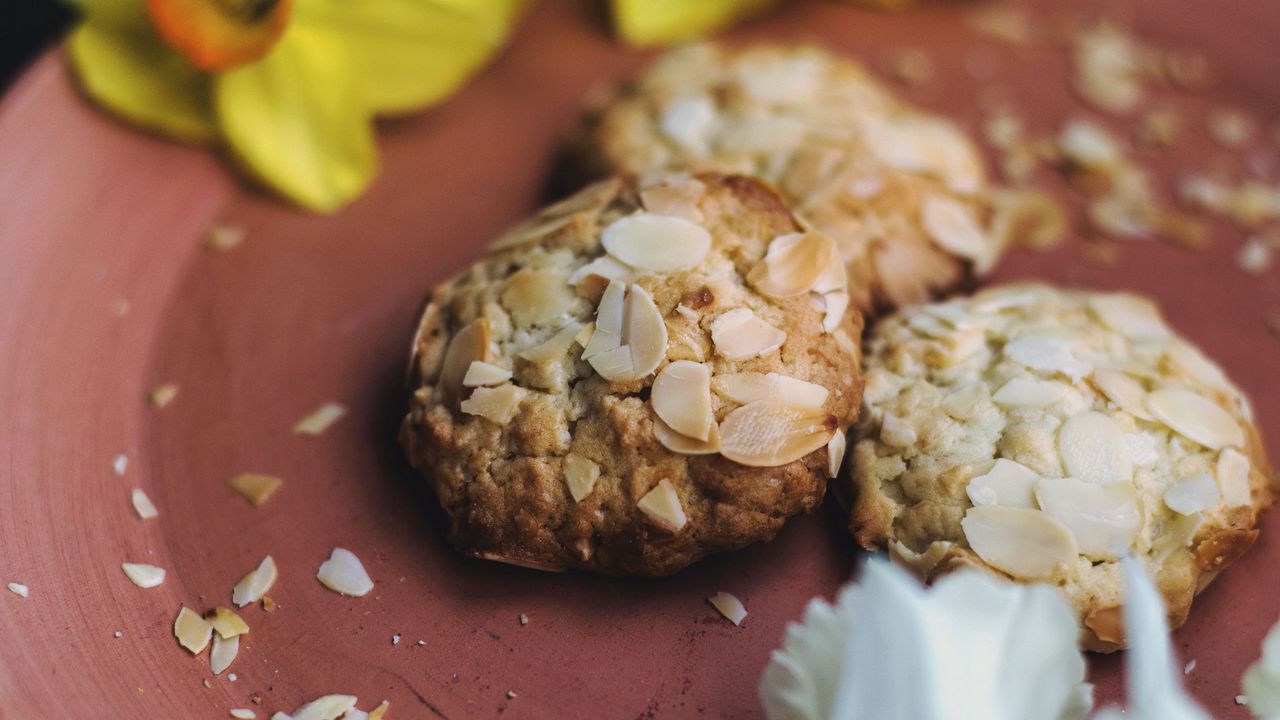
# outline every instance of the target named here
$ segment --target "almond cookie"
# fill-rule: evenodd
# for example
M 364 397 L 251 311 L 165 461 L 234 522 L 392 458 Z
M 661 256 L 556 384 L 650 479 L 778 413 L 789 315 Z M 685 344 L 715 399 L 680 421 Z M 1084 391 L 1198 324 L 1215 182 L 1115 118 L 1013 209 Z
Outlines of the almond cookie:
M 836 490 L 851 506 L 851 530 L 863 547 L 887 546 L 892 556 L 928 580 L 960 567 L 978 567 L 1022 581 L 1042 581 L 1058 586 L 1080 616 L 1082 647 L 1109 652 L 1124 647 L 1122 556 L 1130 553 L 1146 564 L 1167 604 L 1171 628 L 1184 623 L 1195 594 L 1254 543 L 1259 515 L 1274 501 L 1272 473 L 1246 399 L 1215 364 L 1168 327 L 1152 302 L 1134 295 L 1062 290 L 1042 285 L 1015 285 L 982 291 L 975 296 L 906 310 L 877 323 L 866 343 L 864 408 L 851 455 L 852 480 Z
M 706 44 L 679 49 L 664 56 L 640 77 L 616 89 L 589 110 L 572 154 L 581 173 L 602 175 L 617 172 L 641 174 L 683 168 L 752 174 L 775 184 L 804 223 L 834 237 L 848 266 L 853 304 L 865 312 L 917 303 L 962 286 L 993 266 L 1010 240 L 1048 232 L 1063 225 L 1057 206 L 1041 194 L 997 192 L 988 186 L 982 156 L 972 141 L 955 124 L 902 103 L 858 64 L 815 47 L 752 46 L 738 51 Z
M 580 569 L 619 574 L 660 575 L 674 572 L 708 554 L 771 539 L 789 517 L 817 507 L 844 454 L 844 431 L 856 417 L 861 393 L 859 343 L 863 318 L 849 305 L 842 263 L 829 236 L 803 230 L 773 191 L 754 179 L 707 174 L 639 181 L 609 179 L 541 212 L 497 240 L 482 261 L 431 293 L 413 345 L 410 373 L 411 409 L 402 426 L 401 443 L 434 490 L 451 523 L 450 540 L 459 550 L 479 557 L 547 570 Z

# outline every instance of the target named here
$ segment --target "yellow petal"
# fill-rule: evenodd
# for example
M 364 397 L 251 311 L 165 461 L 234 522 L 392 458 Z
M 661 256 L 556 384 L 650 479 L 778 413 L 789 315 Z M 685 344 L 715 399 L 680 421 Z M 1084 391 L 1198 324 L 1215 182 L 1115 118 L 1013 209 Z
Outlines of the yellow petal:
M 524 3 L 520 0 L 316 0 L 298 3 L 297 21 L 319 29 L 339 31 L 369 108 L 378 113 L 402 113 L 414 110 L 451 95 L 474 72 L 501 48 Z
M 185 57 L 170 49 L 157 36 L 147 20 L 141 2 L 97 2 L 84 4 L 85 20 L 71 32 L 67 45 L 67 57 L 86 94 L 107 109 L 144 128 L 189 141 L 209 142 L 217 136 L 210 99 L 210 82 L 208 77 L 194 68 Z
M 264 59 L 217 76 L 214 87 L 214 101 L 219 125 L 236 158 L 253 174 L 285 196 L 310 209 L 325 212 L 336 210 L 360 194 L 376 174 L 378 163 L 373 130 L 342 45 L 336 34 L 317 30 L 302 23 L 294 23 Z
M 778 0 L 612 0 L 614 22 L 618 33 L 626 42 L 636 46 L 650 46 L 671 44 L 691 40 L 717 31 L 733 23 L 762 12 L 776 4 Z

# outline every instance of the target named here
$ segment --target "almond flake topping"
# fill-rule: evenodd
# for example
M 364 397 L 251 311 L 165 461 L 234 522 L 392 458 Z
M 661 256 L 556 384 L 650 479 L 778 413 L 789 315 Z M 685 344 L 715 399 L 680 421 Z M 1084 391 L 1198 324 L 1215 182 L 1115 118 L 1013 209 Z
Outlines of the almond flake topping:
M 1036 484 L 1036 499 L 1041 509 L 1071 530 L 1081 553 L 1092 560 L 1115 560 L 1130 550 L 1144 519 L 1135 488 L 1129 482 L 1103 486 L 1073 478 L 1042 478 Z
M 716 352 L 730 360 L 744 359 L 766 355 L 780 348 L 785 341 L 787 336 L 785 332 L 774 327 L 757 316 L 749 308 L 736 308 L 719 315 L 710 325 L 712 339 Z
M 669 480 L 663 479 L 638 502 L 637 507 L 653 522 L 673 533 L 678 532 L 686 525 L 687 519 L 676 490 Z
M 1132 339 L 1145 339 L 1162 340 L 1170 337 L 1170 330 L 1164 322 L 1155 304 L 1147 299 L 1124 293 L 1091 295 L 1088 300 L 1089 309 L 1103 324 L 1115 331 Z
M 265 593 L 272 587 L 278 576 L 278 568 L 273 558 L 269 554 L 261 562 L 257 568 L 244 576 L 233 589 L 232 598 L 234 604 L 238 607 L 243 607 L 262 598 Z
M 454 405 L 463 395 L 464 389 L 463 380 L 473 361 L 488 361 L 490 357 L 490 331 L 488 321 L 483 318 L 478 318 L 459 330 L 450 341 L 445 353 L 438 381 L 438 387 L 447 405 Z
M 1163 497 L 1166 506 L 1183 515 L 1191 515 L 1211 509 L 1217 505 L 1222 495 L 1214 478 L 1208 473 L 1200 473 L 1181 480 L 1171 486 L 1165 493 Z
M 634 279 L 635 273 L 634 269 L 609 255 L 603 255 L 581 266 L 570 275 L 568 281 L 570 285 L 577 287 L 586 279 L 593 276 L 608 281 L 619 281 L 627 284 Z
M 974 477 L 967 483 L 966 492 L 974 506 L 989 506 L 993 505 L 1033 509 L 1037 507 L 1034 496 L 1035 482 L 1040 479 L 1039 475 L 1020 463 L 1000 457 L 986 474 Z
M 296 423 L 292 430 L 295 435 L 310 436 L 317 436 L 322 434 L 332 425 L 345 415 L 347 411 L 346 407 L 338 403 L 329 402 L 324 404 Z
M 708 440 L 711 428 L 715 420 L 712 410 L 710 389 L 711 373 L 708 365 L 685 360 L 669 363 L 657 376 L 652 385 L 650 401 L 656 414 L 674 431 L 703 442 Z
M 494 388 L 478 387 L 472 393 L 471 397 L 461 403 L 460 410 L 465 413 L 482 417 L 498 425 L 507 425 L 514 417 L 528 391 L 510 383 L 507 383 Z
M 245 473 L 234 476 L 228 480 L 228 484 L 254 506 L 262 506 L 282 485 L 284 480 L 275 476 L 253 473 Z
M 707 601 L 722 615 L 736 626 L 740 626 L 748 613 L 741 601 L 730 593 L 718 592 Z
M 596 328 L 582 355 L 602 377 L 612 382 L 623 382 L 641 379 L 653 372 L 666 354 L 668 336 L 664 320 L 649 294 L 638 285 L 632 285 L 629 290 L 621 282 L 611 282 L 605 291 L 597 308 Z
M 829 394 L 828 389 L 823 386 L 776 373 L 742 372 L 716 375 L 713 380 L 713 384 L 718 394 L 741 405 L 760 400 L 783 402 L 807 407 L 820 408 L 824 405 Z
M 846 435 L 843 430 L 837 429 L 827 444 L 828 460 L 828 478 L 832 479 L 836 478 L 844 459 L 847 443 Z
M 501 304 L 510 314 L 516 325 L 521 328 L 545 325 L 554 321 L 564 315 L 575 301 L 576 297 L 568 285 L 567 277 L 562 271 L 544 268 L 523 268 L 506 280 L 501 295 Z
M 175 636 L 183 647 L 193 654 L 200 654 L 209 644 L 213 634 L 213 627 L 197 613 L 183 606 L 175 619 L 173 630 Z
M 845 314 L 850 303 L 850 295 L 846 292 L 833 292 L 824 295 L 825 305 L 825 312 L 822 324 L 824 333 L 833 333 L 837 329 Z
M 751 270 L 747 281 L 765 294 L 775 298 L 794 297 L 808 292 L 817 286 L 827 272 L 833 256 L 838 254 L 831 238 L 820 232 L 784 234 L 773 239 L 763 260 Z
M 1202 396 L 1180 388 L 1165 388 L 1148 393 L 1144 404 L 1154 417 L 1175 431 L 1191 440 L 1211 449 L 1243 445 L 1244 435 L 1238 422 L 1217 404 Z
M 698 204 L 705 191 L 705 184 L 693 178 L 668 178 L 660 184 L 646 187 L 640 190 L 641 201 L 647 210 L 657 215 L 677 217 L 693 223 L 702 223 L 704 218 Z
M 1017 578 L 1031 580 L 1047 580 L 1065 572 L 1078 556 L 1078 549 L 1071 531 L 1059 521 L 1044 512 L 1030 509 L 994 506 L 970 507 L 961 522 L 966 540 L 977 555 L 988 564 Z
M 1108 415 L 1094 411 L 1086 411 L 1070 417 L 1063 424 L 1058 433 L 1058 448 L 1064 466 L 1068 474 L 1083 481 L 1103 485 L 1129 482 L 1133 476 L 1131 452 L 1122 430 Z
M 470 388 L 479 387 L 489 387 L 503 384 L 513 377 L 512 371 L 490 363 L 481 361 L 472 361 L 463 379 L 463 385 Z M 569 334 L 569 341 L 572 342 L 572 334 Z
M 340 594 L 355 597 L 362 597 L 372 590 L 374 585 L 358 557 L 348 550 L 336 547 L 332 552 L 330 558 L 322 563 L 317 573 L 317 579 L 328 588 Z
M 940 195 L 926 195 L 921 206 L 921 222 L 927 234 L 940 247 L 958 256 L 972 260 L 980 260 L 990 253 L 990 241 L 967 205 L 949 197 Z
M 213 646 L 210 655 L 210 664 L 212 673 L 217 676 L 231 665 L 238 653 L 239 645 L 239 636 L 234 636 L 227 638 L 215 634 L 211 637 Z
M 629 266 L 657 273 L 668 273 L 692 269 L 702 263 L 711 248 L 712 240 L 710 233 L 703 227 L 680 217 L 639 212 L 620 218 L 604 229 L 601 238 L 602 245 L 610 254 Z
M 1003 352 L 1005 356 L 1033 370 L 1052 373 L 1059 372 L 1077 382 L 1092 371 L 1091 365 L 1074 357 L 1069 346 L 1064 340 L 1057 338 L 1026 338 L 1011 341 L 1004 346 Z
M 121 565 L 123 571 L 130 581 L 138 587 L 146 589 L 156 587 L 163 583 L 166 573 L 162 568 L 148 564 L 126 562 Z
M 754 401 L 731 411 L 720 426 L 721 440 L 721 454 L 728 459 L 743 465 L 758 467 L 776 467 L 795 461 L 826 445 L 837 428 L 837 418 L 820 409 L 773 401 Z
M 555 362 L 566 356 L 584 328 L 580 323 L 572 321 L 542 342 L 518 353 L 519 357 L 533 363 Z M 481 379 L 493 379 L 499 374 L 489 368 L 497 368 L 506 374 L 506 378 L 500 382 L 484 384 L 499 384 L 511 379 L 512 375 L 510 371 L 488 363 L 483 363 L 487 368 L 480 369 L 478 376 L 471 376 L 472 368 L 477 367 L 474 361 L 467 375 L 477 382 Z M 467 383 L 467 377 L 463 377 L 464 387 Z
M 714 423 L 710 426 L 707 441 L 701 441 L 679 433 L 671 428 L 660 419 L 655 418 L 653 424 L 655 437 L 663 447 L 674 452 L 687 455 L 699 455 L 714 454 L 720 452 L 721 446 L 719 427 Z
M 1138 382 L 1122 372 L 1106 369 L 1094 370 L 1092 377 L 1093 384 L 1112 402 L 1121 410 L 1128 413 L 1141 420 L 1148 421 L 1154 420 L 1144 405 L 1146 392 Z
M 152 519 L 158 516 L 158 511 L 155 506 L 143 490 L 139 488 L 134 488 L 131 493 L 131 502 L 138 516 L 142 519 Z
M 249 632 L 249 627 L 241 617 L 231 609 L 223 607 L 219 607 L 209 612 L 205 616 L 219 636 L 225 639 L 229 639 Z
M 1058 382 L 1015 377 L 1008 381 L 993 394 L 992 400 L 998 404 L 1011 407 L 1042 407 L 1055 404 L 1065 396 L 1069 389 L 1066 385 Z
M 1233 448 L 1226 448 L 1220 452 L 1216 463 L 1215 474 L 1222 495 L 1228 507 L 1244 506 L 1251 504 L 1251 488 L 1250 484 L 1251 464 L 1249 458 Z
M 591 494 L 600 474 L 600 468 L 598 464 L 591 460 L 575 453 L 568 453 L 563 460 L 563 472 L 571 495 L 575 502 L 580 502 Z

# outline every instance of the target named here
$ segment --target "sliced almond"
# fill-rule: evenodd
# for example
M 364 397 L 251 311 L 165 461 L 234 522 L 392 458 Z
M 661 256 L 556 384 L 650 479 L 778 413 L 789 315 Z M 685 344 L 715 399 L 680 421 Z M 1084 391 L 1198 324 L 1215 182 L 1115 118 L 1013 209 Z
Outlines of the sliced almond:
M 780 348 L 785 341 L 787 336 L 785 332 L 774 327 L 757 316 L 749 308 L 736 308 L 719 315 L 711 324 L 711 334 L 716 352 L 730 360 L 744 359 L 766 355 Z
M 845 434 L 843 430 L 837 429 L 827 444 L 828 460 L 828 478 L 832 479 L 836 478 L 844 459 L 847 443 Z
M 733 595 L 722 592 L 718 592 L 707 600 L 719 613 L 736 626 L 740 625 L 748 613 L 741 601 Z
M 235 708 L 229 711 L 229 715 L 236 720 L 254 720 L 257 716 L 256 712 L 248 708 Z
M 1039 510 L 996 506 L 981 506 L 968 509 L 961 522 L 966 541 L 977 555 L 988 564 L 1016 578 L 1030 580 L 1048 580 L 1065 573 L 1076 560 L 1079 554 L 1072 532 L 1058 520 Z
M 585 349 L 593 336 L 595 331 L 595 322 L 589 322 L 576 332 L 572 340 Z
M 309 436 L 318 436 L 322 434 L 332 425 L 345 415 L 348 410 L 342 405 L 337 403 L 329 402 L 322 405 L 295 424 L 293 430 L 294 435 Z
M 1250 479 L 1251 471 L 1251 463 L 1248 457 L 1233 448 L 1226 448 L 1220 452 L 1216 463 L 1215 474 L 1222 495 L 1228 507 L 1245 506 L 1251 504 L 1252 498 Z
M 610 282 L 598 304 L 595 329 L 582 355 L 602 377 L 612 382 L 622 382 L 640 379 L 651 373 L 666 355 L 668 336 L 664 320 L 648 292 L 634 284 L 629 290 L 619 282 Z
M 626 345 L 622 345 L 611 350 L 594 355 L 589 361 L 591 365 L 600 376 L 612 382 L 625 382 L 634 379 L 636 375 L 630 347 Z
M 142 519 L 152 519 L 158 516 L 158 510 L 143 490 L 139 488 L 134 488 L 131 493 L 131 502 L 138 516 Z
M 7 589 L 14 594 L 24 598 L 29 597 L 30 589 L 28 585 L 15 582 L 11 582 L 7 584 Z
M 123 572 L 133 584 L 144 589 L 156 587 L 163 583 L 166 573 L 164 569 L 150 564 L 132 563 L 125 563 L 121 565 Z
M 640 500 L 637 505 L 638 509 L 657 525 L 673 533 L 679 532 L 687 523 L 687 518 L 675 489 L 669 480 L 663 479 Z
M 334 548 L 329 559 L 323 562 L 318 569 L 317 578 L 324 586 L 340 594 L 355 597 L 362 597 L 373 589 L 374 584 L 358 557 L 350 551 L 343 548 Z
M 1094 385 L 1112 402 L 1121 410 L 1128 413 L 1141 420 L 1150 421 L 1154 419 L 1147 410 L 1144 403 L 1146 392 L 1138 382 L 1124 373 L 1115 370 L 1103 369 L 1096 369 L 1091 377 Z
M 343 695 L 333 694 L 320 697 L 297 708 L 289 720 L 336 720 L 355 708 L 358 698 L 350 695 Z
M 801 295 L 813 289 L 823 277 L 837 252 L 832 238 L 820 233 L 811 232 L 782 235 L 773 239 L 763 260 L 749 272 L 748 281 L 763 293 L 775 298 L 786 298 Z
M 970 383 L 953 390 L 943 397 L 940 403 L 941 409 L 953 418 L 960 420 L 966 420 L 970 419 L 987 398 L 987 387 L 985 383 L 979 381 Z
M 833 333 L 839 326 L 844 317 L 850 303 L 850 294 L 846 292 L 834 292 L 824 295 L 825 303 L 824 316 L 822 324 L 824 333 Z
M 463 379 L 463 385 L 468 388 L 483 387 L 489 387 L 503 384 L 511 379 L 513 375 L 511 370 L 484 361 L 473 361 L 469 367 Z M 572 342 L 572 333 L 569 333 L 569 341 Z
M 501 304 L 510 314 L 516 325 L 521 328 L 545 325 L 562 317 L 570 308 L 576 299 L 568 284 L 566 275 L 560 270 L 523 268 L 506 280 L 501 295 Z
M 447 405 L 452 406 L 461 399 L 464 391 L 463 381 L 472 361 L 489 361 L 490 332 L 487 320 L 483 318 L 478 318 L 459 330 L 450 341 L 444 356 L 438 381 L 438 387 Z
M 964 194 L 976 193 L 984 184 L 983 160 L 965 134 L 951 122 L 937 118 L 915 115 L 892 114 L 867 123 L 865 128 L 866 146 L 880 161 L 893 168 L 911 173 L 921 173 L 939 178 L 951 189 Z
M 580 502 L 592 493 L 600 474 L 600 468 L 598 464 L 591 460 L 575 453 L 569 453 L 563 458 L 562 465 L 566 483 L 575 502 Z
M 1047 381 L 1028 378 L 1012 378 L 998 389 L 992 396 L 992 400 L 998 404 L 1010 407 L 1042 407 L 1055 404 L 1065 396 L 1069 389 L 1066 385 L 1053 381 Z
M 1068 344 L 1059 338 L 1023 338 L 1006 343 L 1003 350 L 1004 355 L 1028 368 L 1049 373 L 1061 373 L 1077 382 L 1092 372 L 1092 366 L 1088 363 L 1075 358 Z
M 533 363 L 555 362 L 566 356 L 582 330 L 582 326 L 578 322 L 574 321 L 569 323 L 545 340 L 540 343 L 518 353 L 518 357 Z M 489 377 L 493 377 L 494 373 L 486 368 L 485 372 Z M 508 370 L 506 379 L 511 379 L 511 374 Z
M 577 287 L 588 277 L 597 277 L 607 281 L 619 281 L 627 284 L 634 279 L 635 269 L 609 255 L 603 255 L 581 266 L 570 275 L 568 281 L 570 285 Z
M 1145 298 L 1123 293 L 1114 294 L 1093 294 L 1088 298 L 1088 308 L 1096 318 L 1109 328 L 1131 339 L 1138 340 L 1160 340 L 1168 338 L 1171 333 L 1153 302 Z
M 742 405 L 761 400 L 774 401 L 815 408 L 823 407 L 829 394 L 828 389 L 823 386 L 776 373 L 741 372 L 728 374 L 716 375 L 712 381 L 717 393 L 738 404 Z
M 254 506 L 262 506 L 282 485 L 284 480 L 275 476 L 253 473 L 244 473 L 231 477 L 227 483 Z
M 148 393 L 148 398 L 151 404 L 157 408 L 161 408 L 165 407 L 175 399 L 179 390 L 178 385 L 173 383 L 167 383 L 155 387 Z
M 220 637 L 227 639 L 248 633 L 250 629 L 246 622 L 233 610 L 223 607 L 219 607 L 206 613 L 206 618 Z
M 464 413 L 479 416 L 499 425 L 506 425 L 513 419 L 527 393 L 526 389 L 507 383 L 494 388 L 484 387 L 476 388 L 470 397 L 461 403 L 460 410 Z
M 383 700 L 380 704 L 371 711 L 369 713 L 367 720 L 382 720 L 389 708 L 389 701 Z
M 197 613 L 183 606 L 175 619 L 173 630 L 175 636 L 183 647 L 193 654 L 200 654 L 209 644 L 213 634 L 213 627 Z
M 843 258 L 838 250 L 831 253 L 829 257 L 826 269 L 812 288 L 812 292 L 823 294 L 838 292 L 842 292 L 848 289 L 848 271 Z
M 710 250 L 713 241 L 710 234 L 704 227 L 679 217 L 639 212 L 614 221 L 602 232 L 601 243 L 608 252 L 622 262 L 632 267 L 658 273 L 671 273 L 690 269 L 699 266 Z
M 265 593 L 272 587 L 278 576 L 278 568 L 273 558 L 269 554 L 261 562 L 257 568 L 244 576 L 233 589 L 232 600 L 237 607 L 243 607 L 262 598 Z
M 701 199 L 705 192 L 705 184 L 691 177 L 683 178 L 667 178 L 660 184 L 645 187 L 640 190 L 641 201 L 646 209 L 655 214 L 675 217 L 699 224 L 703 222 L 703 214 L 698 206 Z
M 1093 411 L 1086 411 L 1072 416 L 1064 422 L 1058 433 L 1058 448 L 1064 466 L 1068 474 L 1083 481 L 1103 485 L 1131 482 L 1133 471 L 1130 449 L 1121 429 L 1108 415 Z
M 1035 483 L 1041 478 L 1038 474 L 1020 463 L 1003 458 L 997 458 L 992 468 L 985 474 L 974 477 L 967 483 L 966 492 L 974 506 L 1002 506 L 1034 509 L 1036 505 L 1034 495 Z
M 721 455 L 742 465 L 760 467 L 776 467 L 795 461 L 826 445 L 837 428 L 836 417 L 820 409 L 773 401 L 755 401 L 742 406 L 729 413 L 720 425 Z
M 971 209 L 963 203 L 947 196 L 932 194 L 924 198 L 921 205 L 921 222 L 926 233 L 938 246 L 958 256 L 972 260 L 983 258 L 990 253 L 991 241 L 978 223 Z
M 715 420 L 712 410 L 710 389 L 711 373 L 708 365 L 685 360 L 669 363 L 656 377 L 652 386 L 650 401 L 656 414 L 672 429 L 680 433 L 703 442 L 707 441 Z
M 1036 485 L 1036 499 L 1041 509 L 1071 530 L 1081 554 L 1093 560 L 1102 561 L 1115 560 L 1129 551 L 1141 527 L 1143 518 L 1135 488 L 1129 483 L 1121 483 L 1105 486 L 1072 478 L 1041 478 Z
M 655 436 L 661 445 L 674 452 L 687 455 L 699 455 L 714 454 L 720 452 L 721 446 L 719 427 L 713 423 L 710 428 L 707 441 L 701 441 L 679 433 L 672 429 L 660 419 L 655 418 L 653 423 Z
M 633 376 L 629 379 L 639 379 L 647 376 L 654 371 L 666 355 L 668 336 L 664 320 L 648 292 L 634 284 L 628 293 L 627 308 L 626 342 L 631 350 Z
M 618 281 L 610 281 L 597 306 L 593 332 L 582 353 L 582 359 L 590 361 L 595 355 L 614 350 L 622 345 L 626 310 L 626 283 Z
M 1165 492 L 1163 499 L 1166 506 L 1183 515 L 1191 515 L 1211 509 L 1217 505 L 1222 495 L 1214 478 L 1208 473 L 1200 473 L 1181 480 L 1174 484 Z
M 212 673 L 217 676 L 231 665 L 238 653 L 239 645 L 239 636 L 234 636 L 227 639 L 215 634 L 212 638 L 213 645 L 210 656 L 210 664 Z
M 1198 394 L 1179 388 L 1164 388 L 1149 393 L 1145 399 L 1145 406 L 1155 418 L 1180 434 L 1210 449 L 1220 449 L 1224 447 L 1243 445 L 1244 435 L 1239 423 L 1228 413 L 1214 402 Z

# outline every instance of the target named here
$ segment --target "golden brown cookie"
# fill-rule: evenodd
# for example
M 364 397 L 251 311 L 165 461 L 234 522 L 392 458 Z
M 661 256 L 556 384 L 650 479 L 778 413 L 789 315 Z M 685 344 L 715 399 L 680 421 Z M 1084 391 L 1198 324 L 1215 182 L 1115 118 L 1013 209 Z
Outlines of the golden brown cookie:
M 802 230 L 775 192 L 754 179 L 707 174 L 640 182 L 613 178 L 588 188 L 508 232 L 472 268 L 432 292 L 414 341 L 410 375 L 412 406 L 401 428 L 401 444 L 432 486 L 451 522 L 450 540 L 459 550 L 479 557 L 548 570 L 576 568 L 608 573 L 659 575 L 674 572 L 708 554 L 772 539 L 787 518 L 816 508 L 844 453 L 844 430 L 855 419 L 861 392 L 858 349 L 863 319 L 849 304 L 842 264 L 830 237 Z
M 1057 206 L 1038 193 L 998 191 L 988 185 L 982 157 L 974 143 L 953 123 L 904 104 L 858 64 L 812 46 L 752 46 L 738 51 L 707 43 L 675 50 L 658 60 L 648 71 L 602 98 L 588 111 L 572 154 L 582 174 L 645 173 L 686 168 L 757 175 L 777 187 L 803 221 L 835 238 L 847 262 L 854 305 L 864 311 L 880 311 L 924 301 L 970 283 L 996 263 L 1008 243 L 1062 225 Z
M 1254 543 L 1259 514 L 1273 502 L 1272 474 L 1247 401 L 1213 362 L 1167 327 L 1153 303 L 1134 295 L 1062 290 L 1043 285 L 1014 285 L 986 290 L 972 297 L 905 310 L 876 324 L 866 343 L 864 405 L 851 456 L 852 478 L 836 489 L 851 506 L 851 530 L 864 547 L 888 547 L 892 556 L 928 580 L 960 567 L 977 567 L 1022 581 L 1045 581 L 1058 586 L 1080 616 L 1083 647 L 1109 652 L 1124 647 L 1121 556 L 1132 553 L 1147 566 L 1167 604 L 1171 628 L 1184 623 L 1195 594 Z

